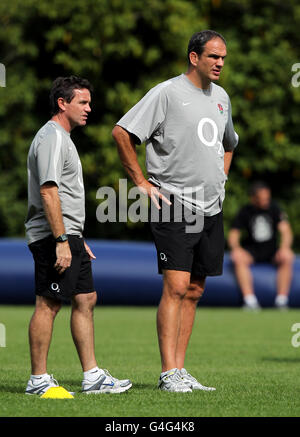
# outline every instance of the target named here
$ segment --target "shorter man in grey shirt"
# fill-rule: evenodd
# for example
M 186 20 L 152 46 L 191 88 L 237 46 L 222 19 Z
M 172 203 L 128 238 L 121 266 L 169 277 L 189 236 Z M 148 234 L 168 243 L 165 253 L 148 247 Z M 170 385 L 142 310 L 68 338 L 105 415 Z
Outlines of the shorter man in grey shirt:
M 118 121 L 113 131 L 113 136 L 117 144 L 122 163 L 135 184 L 152 200 L 151 227 L 157 251 L 159 273 L 163 273 L 163 291 L 157 314 L 157 327 L 162 369 L 158 384 L 159 389 L 174 392 L 190 392 L 194 390 L 213 391 L 213 387 L 205 387 L 186 371 L 184 364 L 186 352 L 192 330 L 197 304 L 204 290 L 206 276 L 222 275 L 224 247 L 224 238 L 222 214 L 222 205 L 225 195 L 225 185 L 234 149 L 239 141 L 233 127 L 230 100 L 224 89 L 212 82 L 218 80 L 226 55 L 226 43 L 223 37 L 216 32 L 208 30 L 193 34 L 188 47 L 188 71 L 153 88 Z M 146 180 L 138 163 L 135 145 L 146 142 L 146 163 L 148 176 Z M 162 207 L 162 213 L 158 220 L 152 212 Z M 171 201 L 170 213 L 164 215 L 164 211 Z M 196 226 L 189 226 L 191 217 L 195 219 Z
M 71 331 L 83 370 L 82 392 L 87 393 L 120 393 L 129 389 L 132 385 L 129 380 L 119 380 L 111 376 L 108 371 L 98 367 L 95 356 L 94 343 L 93 310 L 97 300 L 92 277 L 91 260 L 96 258 L 82 237 L 85 218 L 85 198 L 81 164 L 76 148 L 70 136 L 71 130 L 77 126 L 85 126 L 90 112 L 91 86 L 86 79 L 71 76 L 64 78 L 60 77 L 54 81 L 50 95 L 52 118 L 37 133 L 31 145 L 28 155 L 28 212 L 25 225 L 27 240 L 35 262 L 36 308 L 29 325 L 29 334 L 32 372 L 25 393 L 43 395 L 49 388 L 59 386 L 52 376 L 47 373 L 47 358 L 55 317 L 61 307 L 62 301 L 71 301 L 72 306 L 71 319 Z

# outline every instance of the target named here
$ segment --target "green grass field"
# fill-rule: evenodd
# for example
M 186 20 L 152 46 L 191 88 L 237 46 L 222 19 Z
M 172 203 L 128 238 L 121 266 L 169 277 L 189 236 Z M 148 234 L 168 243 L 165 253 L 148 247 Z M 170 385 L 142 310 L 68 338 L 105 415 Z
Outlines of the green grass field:
M 96 307 L 95 314 L 96 348 L 99 366 L 110 370 L 112 374 L 120 378 L 129 378 L 134 382 L 131 391 L 118 395 L 80 395 L 82 372 L 69 329 L 70 307 L 64 307 L 57 317 L 49 357 L 48 371 L 66 388 L 77 393 L 74 400 L 47 400 L 32 396 L 25 396 L 24 392 L 30 370 L 27 330 L 33 308 L 29 306 L 0 306 L 0 322 L 6 326 L 6 347 L 0 347 L 0 417 L 24 417 L 168 417 L 249 417 L 300 416 L 300 381 L 299 377 L 300 349 L 292 346 L 292 325 L 300 321 L 300 310 L 291 310 L 284 312 L 269 309 L 256 313 L 249 313 L 237 308 L 199 308 L 188 353 L 186 368 L 204 384 L 215 386 L 216 392 L 170 393 L 157 391 L 156 386 L 160 371 L 160 362 L 155 328 L 156 308 L 142 307 Z

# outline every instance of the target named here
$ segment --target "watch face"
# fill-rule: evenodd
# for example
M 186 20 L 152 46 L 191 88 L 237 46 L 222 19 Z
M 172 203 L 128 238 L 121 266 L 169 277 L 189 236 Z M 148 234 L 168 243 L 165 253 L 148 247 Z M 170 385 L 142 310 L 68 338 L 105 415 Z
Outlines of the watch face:
M 57 238 L 56 241 L 57 242 L 63 242 L 68 240 L 68 238 L 66 234 L 63 234 Z

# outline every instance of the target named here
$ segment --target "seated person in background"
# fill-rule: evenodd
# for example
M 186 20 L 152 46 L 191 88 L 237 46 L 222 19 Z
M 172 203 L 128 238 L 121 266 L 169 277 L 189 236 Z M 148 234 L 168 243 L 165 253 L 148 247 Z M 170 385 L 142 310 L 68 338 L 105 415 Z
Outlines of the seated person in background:
M 288 222 L 287 217 L 271 199 L 271 190 L 264 182 L 257 182 L 252 185 L 250 192 L 250 203 L 242 208 L 235 218 L 228 236 L 228 243 L 231 250 L 231 258 L 234 264 L 235 274 L 244 299 L 244 307 L 250 309 L 259 309 L 260 306 L 254 293 L 253 282 L 250 265 L 254 263 L 265 262 L 269 262 L 277 265 L 277 293 L 275 301 L 275 306 L 279 308 L 286 308 L 288 305 L 288 298 L 292 276 L 293 266 L 294 254 L 291 248 L 293 237 L 291 228 Z M 241 245 L 241 231 L 246 231 L 247 237 L 242 247 Z

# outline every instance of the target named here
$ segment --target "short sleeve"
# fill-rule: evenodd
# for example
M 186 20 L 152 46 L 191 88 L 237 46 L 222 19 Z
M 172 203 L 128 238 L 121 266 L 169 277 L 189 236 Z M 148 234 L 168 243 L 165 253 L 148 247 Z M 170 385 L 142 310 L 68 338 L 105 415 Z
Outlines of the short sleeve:
M 237 229 L 241 230 L 247 228 L 247 216 L 245 208 L 242 208 L 235 217 L 231 225 L 231 229 Z
M 136 136 L 141 143 L 146 141 L 158 130 L 165 119 L 167 106 L 167 98 L 163 88 L 168 85 L 168 81 L 153 87 L 134 107 L 133 107 L 116 123 L 130 133 Z
M 288 215 L 282 210 L 281 209 L 276 203 L 272 203 L 273 217 L 274 215 L 275 223 L 277 224 L 281 222 L 282 221 L 288 221 Z
M 35 152 L 40 186 L 41 186 L 47 182 L 54 182 L 58 187 L 60 184 L 60 182 L 64 164 L 64 156 L 62 144 L 62 133 L 54 128 L 53 132 L 49 133 L 42 138 L 37 145 Z
M 231 103 L 229 97 L 228 98 L 228 116 L 223 139 L 223 143 L 225 151 L 232 151 L 237 146 L 239 138 L 237 133 L 235 132 L 233 124 L 232 117 Z

